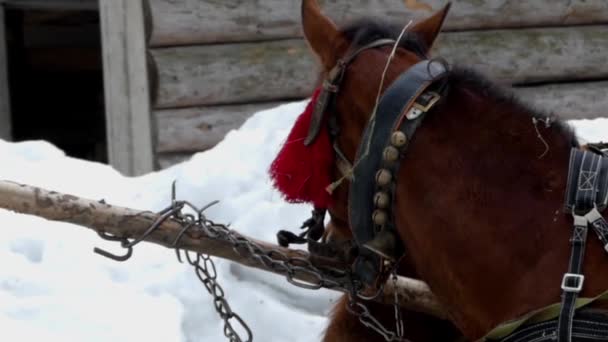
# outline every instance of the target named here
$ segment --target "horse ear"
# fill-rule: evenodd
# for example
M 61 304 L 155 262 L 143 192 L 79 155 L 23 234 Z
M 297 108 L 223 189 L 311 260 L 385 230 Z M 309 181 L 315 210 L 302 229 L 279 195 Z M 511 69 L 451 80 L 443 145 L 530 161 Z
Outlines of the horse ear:
M 320 59 L 326 69 L 330 69 L 336 64 L 338 56 L 342 53 L 340 50 L 345 48 L 346 42 L 336 25 L 326 16 L 322 12 L 317 0 L 302 0 L 302 21 L 304 34 L 307 41 L 312 50 Z
M 438 35 L 443 25 L 451 6 L 449 1 L 443 8 L 435 13 L 431 16 L 417 23 L 412 27 L 411 31 L 417 33 L 421 38 L 428 48 L 430 50 Z

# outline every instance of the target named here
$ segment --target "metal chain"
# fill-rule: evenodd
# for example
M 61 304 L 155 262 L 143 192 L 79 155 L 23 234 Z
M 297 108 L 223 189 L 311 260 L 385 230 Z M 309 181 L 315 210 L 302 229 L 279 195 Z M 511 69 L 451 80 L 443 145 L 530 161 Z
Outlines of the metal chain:
M 394 304 L 393 302 L 395 316 L 396 330 L 392 331 L 384 326 L 370 311 L 358 298 L 362 298 L 356 293 L 349 293 L 348 309 L 352 314 L 358 317 L 360 322 L 366 327 L 381 335 L 387 342 L 412 342 L 409 340 L 404 338 L 404 324 L 399 303 L 399 296 L 397 290 L 394 293 Z M 395 286 L 397 283 L 397 275 L 395 271 L 393 271 L 391 276 Z
M 217 270 L 214 262 L 209 255 L 184 251 L 188 263 L 194 267 L 197 276 L 213 299 L 215 309 L 220 317 L 224 322 L 224 335 L 228 338 L 230 342 L 249 342 L 253 341 L 253 334 L 249 327 L 244 321 L 241 316 L 234 312 L 225 298 L 225 292 L 221 285 L 217 282 Z M 179 217 L 184 224 L 182 232 L 184 233 L 195 226 L 200 217 L 195 219 L 193 215 L 183 215 L 178 211 L 173 217 Z M 241 336 L 233 324 L 235 322 L 241 331 L 245 331 L 246 339 Z M 176 246 L 176 254 L 180 262 L 182 262 L 180 250 Z M 177 243 L 183 234 L 181 233 L 176 240 Z
M 96 253 L 117 261 L 126 261 L 131 257 L 133 246 L 144 240 L 168 219 L 178 222 L 182 228 L 173 243 L 178 260 L 182 263 L 180 241 L 187 232 L 200 233 L 209 238 L 229 243 L 236 252 L 243 257 L 250 258 L 272 271 L 285 275 L 288 282 L 297 287 L 314 290 L 324 288 L 338 290 L 349 293 L 349 310 L 358 317 L 361 323 L 382 335 L 389 342 L 394 341 L 407 342 L 403 337 L 403 323 L 398 302 L 398 294 L 395 292 L 395 319 L 397 323 L 397 331 L 393 332 L 387 329 L 371 314 L 369 310 L 360 300 L 370 300 L 381 294 L 382 288 L 371 298 L 365 297 L 360 293 L 361 285 L 352 275 L 351 271 L 332 267 L 317 267 L 307 258 L 305 252 L 300 256 L 290 256 L 276 250 L 269 250 L 231 230 L 225 225 L 216 223 L 206 218 L 203 212 L 219 202 L 214 202 L 200 209 L 190 202 L 176 200 L 175 181 L 172 187 L 172 202 L 170 206 L 159 213 L 159 217 L 142 236 L 131 242 L 126 238 L 115 237 L 105 233 L 98 234 L 104 239 L 121 242 L 122 247 L 128 248 L 126 256 L 117 256 L 95 247 Z M 187 261 L 195 270 L 196 275 L 213 298 L 214 306 L 220 318 L 224 320 L 224 333 L 230 342 L 253 342 L 253 332 L 240 316 L 233 311 L 225 298 L 225 292 L 218 282 L 215 264 L 209 255 L 184 251 Z M 183 208 L 190 208 L 196 214 L 183 214 Z M 238 331 L 244 332 L 247 338 L 242 337 Z M 233 324 L 238 324 L 239 330 Z M 304 277 L 306 281 L 299 280 Z M 396 275 L 392 278 L 396 281 Z

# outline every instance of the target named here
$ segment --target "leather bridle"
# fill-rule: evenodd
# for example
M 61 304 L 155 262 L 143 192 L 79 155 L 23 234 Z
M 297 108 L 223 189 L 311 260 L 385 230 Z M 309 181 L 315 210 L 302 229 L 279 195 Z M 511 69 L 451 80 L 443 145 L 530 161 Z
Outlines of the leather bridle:
M 349 198 L 348 202 L 349 222 L 357 249 L 352 271 L 362 283 L 372 286 L 378 286 L 395 266 L 403 249 L 395 231 L 394 216 L 391 209 L 394 198 L 396 176 L 401 160 L 415 132 L 428 112 L 438 103 L 445 91 L 445 82 L 441 82 L 447 74 L 447 68 L 441 63 L 428 60 L 424 55 L 423 60 L 402 73 L 384 93 L 379 102 L 374 122 L 367 125 L 354 165 L 343 154 L 337 144 L 338 128 L 334 117 L 325 120 L 325 116 L 334 104 L 347 68 L 362 52 L 378 47 L 397 44 L 393 39 L 380 39 L 361 47 L 338 61 L 328 74 L 316 103 L 305 145 L 309 146 L 316 140 L 324 121 L 330 126 L 337 166 L 341 173 L 350 180 Z M 316 210 L 316 217 L 325 217 Z M 322 227 L 322 221 L 317 221 L 317 227 Z M 319 250 L 318 245 L 309 243 L 309 249 L 312 244 Z

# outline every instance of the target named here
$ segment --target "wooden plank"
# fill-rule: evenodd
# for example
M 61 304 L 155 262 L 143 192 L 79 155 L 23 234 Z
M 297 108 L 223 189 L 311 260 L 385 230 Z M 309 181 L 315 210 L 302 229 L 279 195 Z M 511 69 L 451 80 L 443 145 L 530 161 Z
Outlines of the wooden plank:
M 107 136 L 110 163 L 121 172 L 130 175 L 138 175 L 152 171 L 154 162 L 151 125 L 149 79 L 146 54 L 143 9 L 142 0 L 108 0 L 100 2 L 100 13 L 101 17 L 105 92 L 106 106 Z
M 173 158 L 177 155 L 186 155 L 212 148 L 223 139 L 226 133 L 241 126 L 244 121 L 256 112 L 278 105 L 280 103 L 266 103 L 262 104 L 221 106 L 179 109 L 161 110 L 154 112 L 158 126 L 156 151 L 167 166 L 176 160 L 182 160 L 183 158 Z M 521 100 L 544 112 L 553 113 L 566 120 L 608 117 L 608 81 L 594 82 L 552 84 L 539 86 L 514 88 L 514 92 Z
M 242 103 L 278 100 L 305 96 L 310 90 L 312 85 L 317 77 L 316 73 L 317 67 L 302 39 L 270 42 L 229 45 L 214 45 L 163 49 L 151 51 L 158 73 L 158 88 L 155 96 L 157 108 L 191 107 L 196 105 Z
M 0 0 L 1 3 L 10 8 L 33 10 L 98 10 L 98 0 L 5 0 Z M 103 2 L 108 0 L 99 0 Z
M 262 104 L 236 105 L 230 106 L 203 107 L 172 110 L 161 110 L 154 113 L 156 118 L 157 126 L 157 144 L 156 151 L 161 153 L 166 152 L 190 152 L 203 151 L 213 147 L 222 140 L 229 131 L 239 128 L 252 114 L 262 110 L 277 106 L 280 103 L 264 103 Z
M 292 38 L 300 36 L 300 1 L 296 0 L 223 1 L 207 0 L 149 0 L 153 20 L 152 27 L 151 46 L 191 45 L 205 43 L 262 40 L 281 38 Z M 453 3 L 452 9 L 446 23 L 447 30 L 457 30 L 499 28 L 515 28 L 535 26 L 557 26 L 567 24 L 591 24 L 608 22 L 608 0 L 555 0 L 549 1 L 527 0 L 514 1 L 498 0 L 460 0 Z M 357 18 L 372 16 L 403 25 L 410 19 L 428 16 L 429 12 L 423 9 L 409 10 L 404 5 L 404 0 L 367 0 L 331 1 L 321 1 L 325 12 L 341 24 Z M 427 4 L 436 10 L 445 4 L 446 0 L 418 0 L 422 4 Z
M 7 140 L 12 140 L 12 124 L 11 115 L 10 96 L 8 70 L 7 43 L 5 13 L 5 8 L 0 5 L 0 139 Z
M 601 82 L 576 83 L 556 84 L 532 87 L 518 88 L 515 91 L 523 101 L 532 104 L 535 108 L 554 113 L 565 120 L 590 119 L 601 117 L 608 117 L 608 81 Z
M 191 107 L 201 105 L 257 102 L 299 98 L 309 95 L 317 79 L 317 67 L 305 43 L 299 39 L 277 41 L 155 49 L 151 51 L 158 73 L 158 83 L 154 98 L 156 108 Z M 508 84 L 554 81 L 568 79 L 593 79 L 608 78 L 608 64 L 605 59 L 608 54 L 608 37 L 606 26 L 581 26 L 580 27 L 460 32 L 445 33 L 437 45 L 436 56 L 445 56 L 450 62 L 474 67 L 497 81 Z

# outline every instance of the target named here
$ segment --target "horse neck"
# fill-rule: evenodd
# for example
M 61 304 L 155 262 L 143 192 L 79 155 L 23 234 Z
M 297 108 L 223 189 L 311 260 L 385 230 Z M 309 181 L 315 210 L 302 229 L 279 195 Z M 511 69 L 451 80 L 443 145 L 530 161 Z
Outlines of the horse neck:
M 533 124 L 533 115 L 523 107 L 506 99 L 487 93 L 482 89 L 458 85 L 452 87 L 445 101 L 436 112 L 429 115 L 413 140 L 398 176 L 395 209 L 397 227 L 415 268 L 436 294 L 450 308 L 452 317 L 461 330 L 470 338 L 478 338 L 498 324 L 533 310 L 559 301 L 559 283 L 567 266 L 571 220 L 560 212 L 566 184 L 568 160 L 572 137 L 556 124 L 547 127 Z M 596 290 L 608 282 L 602 280 L 586 288 Z M 586 255 L 602 253 L 596 245 Z

